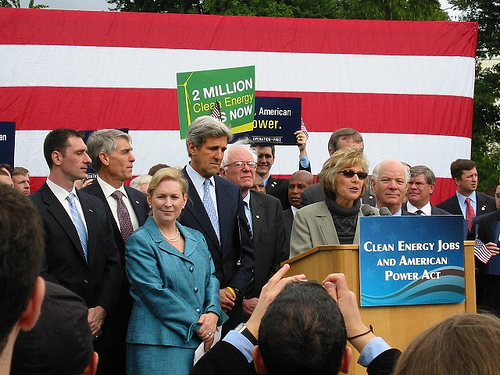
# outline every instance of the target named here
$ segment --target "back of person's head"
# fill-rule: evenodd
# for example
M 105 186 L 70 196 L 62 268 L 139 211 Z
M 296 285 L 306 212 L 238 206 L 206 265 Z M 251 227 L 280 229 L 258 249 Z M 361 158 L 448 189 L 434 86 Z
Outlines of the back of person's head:
M 259 350 L 268 373 L 272 375 L 292 375 L 299 374 L 330 375 L 337 374 L 341 367 L 344 353 L 346 349 L 347 335 L 344 321 L 341 313 L 336 303 L 328 293 L 321 285 L 314 282 L 297 282 L 288 284 L 270 305 L 262 320 L 259 331 Z
M 466 171 L 470 170 L 476 167 L 476 163 L 474 161 L 467 159 L 458 159 L 454 161 L 453 161 L 450 166 L 450 171 L 452 178 L 457 179 L 461 179 L 462 174 L 465 170 Z
M 222 122 L 210 116 L 200 116 L 191 123 L 186 134 L 186 145 L 189 158 L 191 155 L 189 148 L 189 143 L 192 143 L 198 150 L 204 144 L 207 138 L 212 137 L 219 138 L 226 137 L 228 142 L 234 137 L 230 129 Z
M 0 354 L 4 350 L 10 333 L 27 307 L 34 290 L 37 278 L 41 270 L 44 247 L 44 232 L 42 220 L 36 209 L 27 196 L 10 186 L 0 184 L 0 323 Z
M 53 164 L 52 157 L 52 152 L 57 151 L 64 155 L 65 155 L 65 151 L 69 144 L 67 140 L 71 137 L 83 138 L 83 133 L 67 128 L 59 128 L 51 131 L 45 138 L 43 147 L 44 151 L 44 156 L 48 166 L 50 170 Z
M 500 319 L 492 315 L 486 314 L 465 313 L 456 315 L 446 319 L 423 332 L 411 343 L 398 360 L 393 375 L 497 375 L 500 370 L 500 358 L 496 350 L 500 347 Z
M 149 169 L 148 174 L 148 175 L 152 176 L 159 170 L 164 168 L 168 168 L 169 166 L 168 164 L 160 163 L 154 165 Z
M 89 155 L 92 160 L 91 165 L 94 170 L 97 171 L 101 170 L 102 164 L 99 155 L 102 152 L 108 155 L 110 155 L 115 151 L 118 146 L 115 140 L 118 138 L 122 138 L 132 144 L 132 140 L 130 135 L 120 130 L 116 129 L 101 129 L 97 130 L 90 135 L 87 142 L 88 152 Z

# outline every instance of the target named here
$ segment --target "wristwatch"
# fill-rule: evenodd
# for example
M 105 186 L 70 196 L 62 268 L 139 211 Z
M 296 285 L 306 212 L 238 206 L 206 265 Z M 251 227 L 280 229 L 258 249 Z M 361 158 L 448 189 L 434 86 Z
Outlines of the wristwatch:
M 250 341 L 254 346 L 258 345 L 258 341 L 257 340 L 254 336 L 248 329 L 246 323 L 240 323 L 235 329 L 236 331 L 240 333 Z

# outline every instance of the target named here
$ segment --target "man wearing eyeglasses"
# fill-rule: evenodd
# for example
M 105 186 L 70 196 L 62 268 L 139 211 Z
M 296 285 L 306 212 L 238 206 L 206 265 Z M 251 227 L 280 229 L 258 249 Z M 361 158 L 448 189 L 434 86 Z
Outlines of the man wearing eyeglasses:
M 371 183 L 371 187 L 376 199 L 376 207 L 378 208 L 387 207 L 393 216 L 401 216 L 403 213 L 402 206 L 406 194 L 409 177 L 408 167 L 400 161 L 395 159 L 388 159 L 381 162 L 374 168 Z
M 289 258 L 289 244 L 284 225 L 283 213 L 279 199 L 275 197 L 249 190 L 252 188 L 257 166 L 257 153 L 245 142 L 239 141 L 229 146 L 224 154 L 220 173 L 222 177 L 238 185 L 242 194 L 245 212 L 253 239 L 255 263 L 254 274 L 254 284 L 243 300 L 243 309 L 247 318 L 251 315 L 257 303 L 262 288 L 273 274 L 279 269 L 281 262 Z
M 434 191 L 435 185 L 435 176 L 432 170 L 426 166 L 422 165 L 418 165 L 410 168 L 410 178 L 407 191 L 408 202 L 403 206 L 403 210 L 415 214 L 424 216 L 439 215 L 450 215 L 450 213 L 431 204 L 430 198 Z

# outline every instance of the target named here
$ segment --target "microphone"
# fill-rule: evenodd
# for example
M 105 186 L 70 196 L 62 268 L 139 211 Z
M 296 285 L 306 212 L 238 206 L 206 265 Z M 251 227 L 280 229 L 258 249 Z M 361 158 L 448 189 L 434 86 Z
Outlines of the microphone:
M 379 211 L 380 216 L 392 216 L 392 214 L 388 208 L 386 207 L 381 207 Z
M 363 204 L 361 207 L 361 211 L 363 215 L 364 216 L 366 217 L 371 216 L 375 216 L 376 214 L 372 206 L 371 206 L 367 204 Z

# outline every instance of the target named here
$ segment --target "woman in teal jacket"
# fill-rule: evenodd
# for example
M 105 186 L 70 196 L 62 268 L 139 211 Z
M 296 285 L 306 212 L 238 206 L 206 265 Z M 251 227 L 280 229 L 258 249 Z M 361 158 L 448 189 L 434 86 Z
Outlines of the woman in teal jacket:
M 215 275 L 215 268 L 205 240 L 201 233 L 193 229 L 183 226 L 176 221 L 187 200 L 187 182 L 176 168 L 164 168 L 154 175 L 148 190 L 148 201 L 151 206 L 152 214 L 141 228 L 132 234 L 127 242 L 125 255 L 127 275 L 131 284 L 131 292 L 134 302 L 127 334 L 127 375 L 144 375 L 187 375 L 192 367 L 195 348 L 203 342 L 207 351 L 213 342 L 216 326 L 221 325 L 226 318 L 220 307 L 219 298 L 219 283 Z

